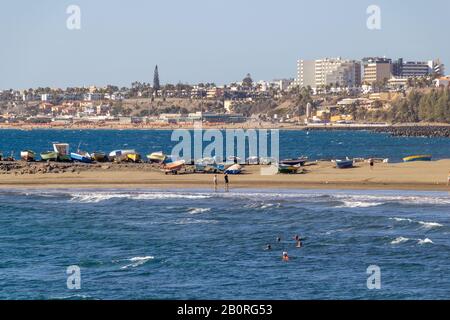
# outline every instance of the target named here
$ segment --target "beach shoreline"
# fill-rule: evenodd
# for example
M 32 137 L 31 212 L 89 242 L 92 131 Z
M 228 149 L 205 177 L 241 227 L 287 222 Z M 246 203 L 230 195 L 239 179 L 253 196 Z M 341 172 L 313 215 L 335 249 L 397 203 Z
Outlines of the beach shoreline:
M 450 191 L 447 185 L 447 175 L 450 169 L 450 159 L 430 162 L 401 163 L 389 164 L 376 164 L 372 171 L 367 163 L 357 163 L 355 168 L 342 170 L 334 168 L 333 164 L 327 161 L 312 163 L 304 167 L 305 174 L 285 175 L 281 174 L 273 175 L 261 175 L 261 166 L 245 166 L 244 174 L 234 176 L 230 176 L 230 189 L 263 189 L 268 190 L 285 189 L 290 190 L 294 189 L 359 190 L 406 190 L 429 191 Z M 213 181 L 213 174 L 183 173 L 176 175 L 165 175 L 157 167 L 146 164 L 134 164 L 120 165 L 108 164 L 103 166 L 76 166 L 68 172 L 59 171 L 42 174 L 31 174 L 20 172 L 13 172 L 0 174 L 0 190 L 17 189 L 130 189 L 134 188 L 145 189 L 157 189 L 176 190 L 198 188 L 214 190 Z M 219 190 L 223 190 L 224 186 L 223 175 L 218 174 Z

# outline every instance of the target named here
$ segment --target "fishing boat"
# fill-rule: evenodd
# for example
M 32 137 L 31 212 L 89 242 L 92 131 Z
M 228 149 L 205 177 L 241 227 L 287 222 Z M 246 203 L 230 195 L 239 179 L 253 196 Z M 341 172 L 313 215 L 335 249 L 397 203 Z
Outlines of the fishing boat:
M 337 159 L 339 160 L 335 160 L 336 166 L 337 168 L 342 169 L 352 168 L 354 165 L 354 161 L 350 159 L 342 160 Z
M 167 174 L 170 173 L 177 174 L 179 170 L 180 170 L 185 167 L 185 162 L 184 160 L 180 160 L 167 164 L 163 165 L 161 169 Z
M 128 157 L 128 154 L 135 154 L 136 152 L 136 151 L 131 149 L 129 150 L 115 150 L 109 153 L 109 159 L 116 162 L 127 161 Z
M 148 155 L 147 154 L 147 159 L 152 163 L 162 163 L 166 160 L 166 156 L 162 151 L 160 152 L 155 152 Z
M 85 152 L 79 152 L 75 153 L 70 153 L 70 158 L 74 161 L 84 163 L 90 163 L 92 162 L 92 158 L 91 155 Z
M 103 162 L 107 161 L 107 157 L 106 153 L 102 152 L 94 151 L 96 152 L 91 153 L 91 157 L 93 161 L 99 162 Z
M 30 150 L 24 150 L 26 151 L 21 151 L 20 156 L 21 154 L 21 160 L 28 162 L 31 162 L 35 160 L 35 156 L 36 156 L 35 152 L 34 152 Z
M 282 165 L 294 166 L 301 165 L 299 166 L 304 166 L 308 159 L 309 158 L 301 157 L 300 158 L 294 159 L 287 159 L 280 161 L 281 166 Z
M 224 171 L 225 174 L 236 175 L 241 173 L 242 171 L 242 167 L 238 164 L 234 164 Z
M 213 165 L 217 171 L 223 172 L 230 168 L 232 166 L 236 164 L 232 163 L 218 163 Z
M 141 157 L 138 153 L 129 153 L 131 154 L 127 154 L 127 158 L 129 162 L 130 161 L 136 163 L 140 161 Z
M 55 153 L 56 151 L 58 155 L 57 157 L 57 161 L 62 162 L 68 162 L 72 161 L 71 157 L 70 156 L 70 148 L 69 144 L 65 143 L 53 143 L 53 148 Z
M 40 155 L 42 160 L 45 161 L 57 161 L 58 157 L 58 152 L 52 151 L 45 151 L 47 152 L 42 152 Z
M 279 164 L 278 168 L 278 172 L 281 174 L 294 174 L 298 173 L 302 166 L 299 164 L 292 166 L 293 165 Z
M 415 156 L 410 156 L 403 158 L 403 161 L 406 162 L 425 161 L 431 161 L 432 159 L 432 155 L 413 155 Z
M 195 169 L 194 169 L 196 173 L 215 173 L 219 170 L 213 165 L 206 164 L 200 163 L 196 163 L 195 165 Z

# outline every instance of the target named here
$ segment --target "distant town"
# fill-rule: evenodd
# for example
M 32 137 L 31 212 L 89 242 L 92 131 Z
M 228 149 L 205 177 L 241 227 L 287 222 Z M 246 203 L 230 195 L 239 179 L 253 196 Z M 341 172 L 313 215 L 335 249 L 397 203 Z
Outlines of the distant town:
M 184 84 L 160 84 L 158 65 L 155 69 L 152 83 L 133 82 L 129 88 L 110 85 L 105 87 L 41 88 L 31 88 L 23 90 L 12 89 L 0 91 L 0 127 L 56 127 L 65 128 L 88 127 L 96 128 L 123 127 L 156 127 L 160 128 L 192 125 L 196 120 L 211 125 L 245 124 L 255 126 L 293 126 L 343 124 L 431 123 L 450 123 L 450 76 L 446 76 L 444 66 L 438 59 L 427 61 L 413 61 L 395 60 L 383 57 L 372 57 L 359 60 L 350 60 L 339 58 L 329 58 L 314 60 L 298 60 L 296 78 L 254 81 L 249 73 L 240 81 L 219 86 L 213 83 Z

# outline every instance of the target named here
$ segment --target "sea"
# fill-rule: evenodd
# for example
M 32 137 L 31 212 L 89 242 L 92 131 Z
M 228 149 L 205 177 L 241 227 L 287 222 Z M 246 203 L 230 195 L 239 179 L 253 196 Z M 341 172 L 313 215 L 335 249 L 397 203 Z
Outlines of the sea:
M 448 192 L 334 190 L 285 190 L 233 189 L 229 191 L 202 189 L 57 189 L 0 189 L 0 299 L 251 299 L 299 300 L 308 299 L 450 299 L 450 196 Z M 306 155 L 314 159 L 341 157 L 381 157 L 399 161 L 405 154 L 432 153 L 435 159 L 450 158 L 450 139 L 404 138 L 366 132 L 317 132 L 281 131 L 280 136 L 280 154 L 284 157 Z M 0 148 L 3 152 L 22 149 L 47 150 L 53 141 L 83 144 L 83 149 L 110 150 L 124 148 L 135 148 L 143 152 L 170 150 L 170 131 L 107 131 L 1 130 Z M 303 239 L 303 248 L 296 248 L 295 234 Z M 282 260 L 283 251 L 291 257 L 288 262 Z

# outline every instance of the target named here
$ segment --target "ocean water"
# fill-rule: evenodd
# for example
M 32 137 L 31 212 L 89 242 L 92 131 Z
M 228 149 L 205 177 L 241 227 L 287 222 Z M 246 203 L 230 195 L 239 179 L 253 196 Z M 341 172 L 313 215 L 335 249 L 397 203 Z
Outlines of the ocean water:
M 0 194 L 0 299 L 333 299 L 450 299 L 450 194 L 443 192 L 377 191 L 318 191 L 296 190 L 289 191 L 237 190 L 215 192 L 208 190 L 50 190 L 42 191 L 2 190 Z M 381 268 L 381 290 L 367 289 L 367 267 L 375 264 Z M 67 266 L 78 265 L 81 271 L 81 290 L 67 289 Z M 297 249 L 292 238 L 296 233 L 305 239 L 303 249 Z M 286 250 L 292 259 L 283 263 L 280 255 Z M 267 243 L 272 244 L 272 251 L 264 250 Z M 276 240 L 277 236 L 283 238 L 279 244 Z
M 450 158 L 450 138 L 391 137 L 387 134 L 375 133 L 364 131 L 319 131 L 311 132 L 286 130 L 280 131 L 279 150 L 281 158 L 295 158 L 301 155 L 307 156 L 314 160 L 323 159 L 332 159 L 346 157 L 365 157 L 388 158 L 393 162 L 399 162 L 405 156 L 417 154 L 432 154 L 435 159 Z M 171 141 L 172 131 L 168 130 L 34 130 L 30 131 L 14 130 L 0 130 L 0 150 L 7 156 L 12 150 L 17 158 L 20 151 L 29 149 L 40 152 L 52 149 L 51 142 L 66 142 L 71 144 L 72 150 L 79 148 L 88 151 L 103 151 L 108 152 L 118 149 L 129 149 L 133 148 L 144 155 L 151 152 L 160 151 L 170 154 L 177 142 Z

